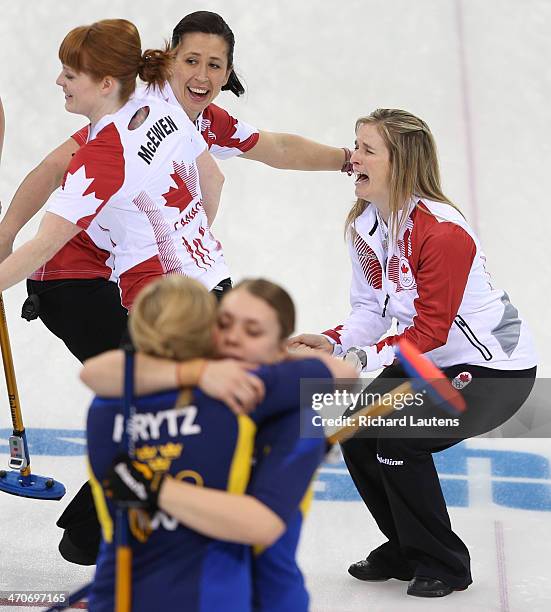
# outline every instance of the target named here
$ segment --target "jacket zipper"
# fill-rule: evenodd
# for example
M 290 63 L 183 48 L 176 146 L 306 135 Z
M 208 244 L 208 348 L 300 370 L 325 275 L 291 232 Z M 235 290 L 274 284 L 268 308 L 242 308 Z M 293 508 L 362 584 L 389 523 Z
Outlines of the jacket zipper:
M 481 342 L 478 339 L 474 333 L 470 328 L 465 320 L 459 315 L 457 315 L 454 320 L 454 322 L 459 328 L 471 344 L 480 351 L 485 361 L 489 361 L 492 359 L 492 355 L 489 349 Z

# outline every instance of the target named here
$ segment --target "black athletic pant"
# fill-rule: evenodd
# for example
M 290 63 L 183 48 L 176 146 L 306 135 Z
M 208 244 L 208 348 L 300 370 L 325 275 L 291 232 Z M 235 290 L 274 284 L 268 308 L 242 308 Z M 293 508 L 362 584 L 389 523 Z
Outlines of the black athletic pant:
M 409 579 L 415 576 L 437 578 L 456 588 L 465 587 L 472 583 L 468 548 L 453 531 L 432 455 L 461 441 L 461 437 L 438 438 L 388 437 L 388 431 L 378 428 L 366 434 L 374 437 L 355 437 L 342 444 L 343 455 L 352 478 L 363 500 L 388 541 L 371 552 L 368 558 L 380 565 L 394 577 Z M 519 371 L 502 371 L 462 364 L 443 370 L 451 379 L 464 371 L 471 372 L 473 381 L 461 391 L 467 405 L 466 417 L 466 430 L 471 435 L 484 433 L 504 422 L 518 410 L 527 398 L 534 383 L 536 368 Z M 398 379 L 406 377 L 400 365 L 394 365 L 387 368 L 368 388 L 369 392 L 382 394 L 394 388 Z
M 105 351 L 119 348 L 122 342 L 128 342 L 127 327 L 127 310 L 121 305 L 119 289 L 115 282 L 99 279 L 71 279 L 55 281 L 27 281 L 28 294 L 37 296 L 38 300 L 27 301 L 28 308 L 33 308 L 47 328 L 64 342 L 74 356 L 82 362 Z M 66 559 L 86 565 L 95 563 L 101 538 L 99 524 L 89 482 L 85 482 L 56 522 L 57 526 L 66 530 L 59 549 Z M 230 278 L 221 281 L 212 291 L 218 300 L 233 286 Z
M 81 362 L 105 351 L 118 348 L 126 331 L 127 321 L 127 310 L 121 305 L 119 289 L 115 283 L 101 278 L 95 279 L 77 279 L 42 281 L 27 280 L 27 288 L 29 296 L 36 295 L 38 299 L 38 316 L 49 330 L 63 341 L 72 354 Z

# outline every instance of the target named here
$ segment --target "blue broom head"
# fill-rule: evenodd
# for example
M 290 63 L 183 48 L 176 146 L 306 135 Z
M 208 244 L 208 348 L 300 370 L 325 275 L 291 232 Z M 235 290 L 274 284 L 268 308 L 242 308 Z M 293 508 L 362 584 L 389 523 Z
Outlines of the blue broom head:
M 51 478 L 33 474 L 26 476 L 22 476 L 20 472 L 15 470 L 0 470 L 0 491 L 22 497 L 47 500 L 59 500 L 65 495 L 66 491 L 65 487 L 62 483 Z

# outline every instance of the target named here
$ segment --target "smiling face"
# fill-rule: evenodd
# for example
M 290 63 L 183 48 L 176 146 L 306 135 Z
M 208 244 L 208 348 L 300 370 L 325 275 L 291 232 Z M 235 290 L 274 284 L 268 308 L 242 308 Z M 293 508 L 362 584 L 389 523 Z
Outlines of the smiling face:
M 278 362 L 284 358 L 286 350 L 286 341 L 281 339 L 281 330 L 276 311 L 262 299 L 251 294 L 245 288 L 233 290 L 224 297 L 220 305 L 214 335 L 216 348 L 218 356 L 267 364 Z
M 78 72 L 62 64 L 62 70 L 56 80 L 56 84 L 62 87 L 65 98 L 65 107 L 68 112 L 84 115 L 90 117 L 96 107 L 102 100 L 102 82 L 92 79 L 86 72 Z
M 373 203 L 383 212 L 388 211 L 390 179 L 390 158 L 388 149 L 376 125 L 365 122 L 358 129 L 356 135 L 356 147 L 351 157 L 351 161 L 356 178 L 355 185 L 355 193 L 358 198 Z
M 179 101 L 191 120 L 195 120 L 200 113 L 217 97 L 223 87 L 227 82 L 232 68 L 228 64 L 228 45 L 220 35 L 192 32 L 184 35 L 178 45 L 173 74 L 170 80 L 171 85 Z

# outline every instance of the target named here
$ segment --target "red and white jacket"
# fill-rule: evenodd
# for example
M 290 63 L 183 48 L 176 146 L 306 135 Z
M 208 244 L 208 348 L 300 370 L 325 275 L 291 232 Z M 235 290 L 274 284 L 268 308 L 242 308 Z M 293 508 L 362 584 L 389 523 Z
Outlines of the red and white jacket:
M 443 367 L 464 363 L 504 370 L 531 369 L 537 362 L 534 345 L 530 331 L 503 290 L 492 287 L 479 241 L 459 211 L 447 204 L 415 198 L 403 212 L 408 217 L 394 241 L 392 223 L 387 229 L 372 203 L 355 222 L 356 236 L 350 234 L 349 245 L 352 262 L 351 312 L 345 323 L 323 333 L 335 343 L 334 354 L 340 355 L 353 346 L 363 348 L 369 357 L 365 371 L 372 371 L 392 364 L 395 358 L 395 345 L 402 337 L 407 339 L 438 366 Z M 398 334 L 381 339 L 390 327 L 393 319 L 397 321 Z

